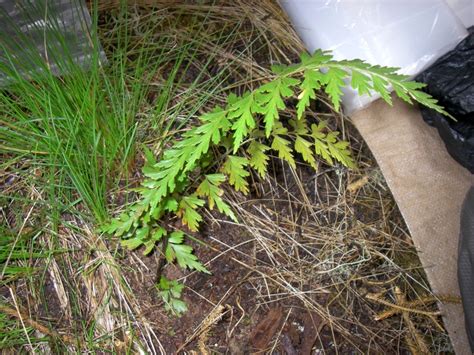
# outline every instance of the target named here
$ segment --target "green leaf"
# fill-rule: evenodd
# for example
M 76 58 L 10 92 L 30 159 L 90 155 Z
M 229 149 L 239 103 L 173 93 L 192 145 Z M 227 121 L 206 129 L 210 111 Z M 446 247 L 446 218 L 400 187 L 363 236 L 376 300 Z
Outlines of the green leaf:
M 162 239 L 167 233 L 165 229 L 160 226 L 158 226 L 152 233 L 150 239 L 148 240 L 144 243 L 145 249 L 143 252 L 144 255 L 147 255 L 151 253 L 154 248 Z
M 174 252 L 176 256 L 176 260 L 179 266 L 183 268 L 187 268 L 196 270 L 204 273 L 211 274 L 198 260 L 196 256 L 192 254 L 193 248 L 190 246 L 183 244 L 170 244 L 170 247 L 173 248 Z
M 250 144 L 247 150 L 250 156 L 249 163 L 251 167 L 255 169 L 262 178 L 264 178 L 266 174 L 269 157 L 265 152 L 271 148 L 255 140 L 250 143 Z
M 176 231 L 170 235 L 165 253 L 165 256 L 168 262 L 172 263 L 175 259 L 180 267 L 185 268 L 194 269 L 198 271 L 210 274 L 210 273 L 198 260 L 196 256 L 192 253 L 193 247 L 183 244 L 184 237 L 184 233 L 181 231 Z
M 296 135 L 301 135 L 303 136 L 308 134 L 307 120 L 299 120 L 291 119 L 290 118 L 289 123 L 293 128 Z
M 279 158 L 284 160 L 288 162 L 293 168 L 296 168 L 296 164 L 293 157 L 291 148 L 289 147 L 291 142 L 287 140 L 278 135 L 275 135 L 271 146 L 272 149 L 278 152 L 278 154 Z
M 314 139 L 315 153 L 320 156 L 328 163 L 333 166 L 333 161 L 328 147 L 325 141 L 326 139 L 326 134 L 322 131 L 326 128 L 326 124 L 323 120 L 319 125 L 313 124 L 311 126 L 311 135 Z
M 108 224 L 102 226 L 101 231 L 102 231 L 108 234 L 113 234 L 117 237 L 119 237 L 130 231 L 130 230 L 134 224 L 135 220 L 133 217 L 133 213 L 121 213 L 118 218 L 114 219 Z
M 316 91 L 321 88 L 321 83 L 325 82 L 324 75 L 318 70 L 304 70 L 304 79 L 300 87 L 302 91 L 301 92 L 298 97 L 297 110 L 297 116 L 298 120 L 301 119 L 306 109 L 309 105 L 311 100 L 316 98 Z
M 211 144 L 217 145 L 221 140 L 223 136 L 223 132 L 227 132 L 230 126 L 227 116 L 227 112 L 217 107 L 216 109 L 200 117 L 202 124 L 184 134 L 182 140 L 175 143 L 171 149 L 166 150 L 161 160 L 151 168 L 144 172 L 149 179 L 143 185 L 152 190 L 154 195 L 148 199 L 154 203 L 150 203 L 152 207 L 159 203 L 167 194 L 171 193 L 175 190 L 178 179 L 182 178 L 185 173 L 193 169 L 197 161 L 203 157 L 208 151 Z
M 152 166 L 157 163 L 157 162 L 153 153 L 148 147 L 144 146 L 143 145 L 143 150 L 145 157 L 145 166 Z
M 175 313 L 179 316 L 182 314 L 184 314 L 188 309 L 186 304 L 184 301 L 174 298 L 173 297 L 170 301 L 171 307 Z
M 230 207 L 225 203 L 221 197 L 223 195 L 224 191 L 218 187 L 220 184 L 225 181 L 225 175 L 221 174 L 212 174 L 208 175 L 205 175 L 204 179 L 201 183 L 196 191 L 196 194 L 201 197 L 207 197 L 208 199 L 209 208 L 212 210 L 216 205 L 219 211 L 219 212 L 223 213 L 229 217 L 233 220 L 237 222 L 235 215 L 232 211 Z
M 315 170 L 317 169 L 317 165 L 311 149 L 312 143 L 306 140 L 300 136 L 299 135 L 296 137 L 295 146 L 295 151 L 301 154 L 304 160 L 312 166 Z
M 241 98 L 237 98 L 233 103 L 229 105 L 228 114 L 228 120 L 235 120 L 232 126 L 234 133 L 233 153 L 235 154 L 240 146 L 244 138 L 248 135 L 249 131 L 255 128 L 256 124 L 253 115 L 257 107 L 254 98 L 254 94 L 246 92 Z
M 168 211 L 169 212 L 176 212 L 178 209 L 178 201 L 174 198 L 171 197 L 166 199 L 164 205 L 164 210 Z
M 125 248 L 132 250 L 139 248 L 144 242 L 143 240 L 134 236 L 134 237 L 127 239 L 125 239 L 121 241 L 121 245 Z
M 324 51 L 320 49 L 318 49 L 314 51 L 312 55 L 307 54 L 309 53 L 304 53 L 300 56 L 301 62 L 302 65 L 306 67 L 314 68 L 314 66 L 322 66 L 326 63 L 330 61 L 332 58 L 330 51 Z
M 347 167 L 351 168 L 355 168 L 355 164 L 351 156 L 351 154 L 348 148 L 349 143 L 345 141 L 341 141 L 337 139 L 339 132 L 329 132 L 326 137 L 327 146 L 328 146 L 330 154 L 338 161 Z
M 283 99 L 293 96 L 293 91 L 292 87 L 299 84 L 299 80 L 287 77 L 280 77 L 264 85 L 255 91 L 257 91 L 257 100 L 259 105 L 258 112 L 264 115 L 263 120 L 265 124 L 265 128 L 266 136 L 269 137 L 274 125 L 275 121 L 277 121 L 279 117 L 279 110 L 283 110 L 286 106 Z
M 165 310 L 169 311 L 177 316 L 180 316 L 187 311 L 187 306 L 184 301 L 180 300 L 184 286 L 185 285 L 180 284 L 174 280 L 169 280 L 165 277 L 161 276 L 160 280 L 156 287 L 165 304 Z
M 168 241 L 175 244 L 179 244 L 183 243 L 185 235 L 184 232 L 177 230 L 179 231 L 175 231 L 170 234 Z
M 128 239 L 125 239 L 121 241 L 121 245 L 126 248 L 133 250 L 143 245 L 149 235 L 150 229 L 147 225 L 143 227 L 139 228 L 136 229 L 134 236 Z
M 181 200 L 179 204 L 179 208 L 176 214 L 182 218 L 182 223 L 188 226 L 191 231 L 197 231 L 199 224 L 202 220 L 202 216 L 195 210 L 199 207 L 201 207 L 204 205 L 205 201 L 195 196 L 191 195 L 192 196 L 184 196 Z
M 341 88 L 345 86 L 344 80 L 348 75 L 346 71 L 342 69 L 334 67 L 329 67 L 329 69 L 325 75 L 325 85 L 326 83 L 325 91 L 328 95 L 331 100 L 332 104 L 334 107 L 335 111 L 339 111 L 340 107 L 340 103 L 342 92 Z
M 249 190 L 248 189 L 248 183 L 246 179 L 250 174 L 245 168 L 250 163 L 246 158 L 237 156 L 229 155 L 226 160 L 222 168 L 222 172 L 229 176 L 229 182 L 237 191 L 241 191 L 242 193 L 247 194 Z
M 390 105 L 392 105 L 392 101 L 389 90 L 388 89 L 388 81 L 383 78 L 379 76 L 373 76 L 372 80 L 373 82 L 373 89 L 380 94 L 383 99 Z
M 366 94 L 371 95 L 370 89 L 371 90 L 372 88 L 371 83 L 370 85 L 371 80 L 368 76 L 364 74 L 357 70 L 352 70 L 351 77 L 351 85 L 353 88 L 357 90 L 359 95 L 363 95 Z

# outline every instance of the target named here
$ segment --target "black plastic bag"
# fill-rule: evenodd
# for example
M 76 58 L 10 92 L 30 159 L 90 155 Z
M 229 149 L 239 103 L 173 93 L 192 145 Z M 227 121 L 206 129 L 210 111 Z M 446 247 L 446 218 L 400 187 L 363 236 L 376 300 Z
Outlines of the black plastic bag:
M 440 101 L 439 102 L 457 121 L 453 120 L 427 108 L 420 108 L 425 121 L 437 128 L 451 156 L 474 174 L 474 27 L 471 27 L 469 36 L 460 43 L 457 47 L 440 58 L 430 67 L 416 77 L 416 81 L 428 84 L 424 90 Z

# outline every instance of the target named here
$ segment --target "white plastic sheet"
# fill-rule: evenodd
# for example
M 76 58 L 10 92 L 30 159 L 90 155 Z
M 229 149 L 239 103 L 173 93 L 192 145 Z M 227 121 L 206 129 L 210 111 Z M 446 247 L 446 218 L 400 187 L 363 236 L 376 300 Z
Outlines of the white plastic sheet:
M 462 22 L 467 28 L 474 26 L 474 0 L 446 0 L 448 4 L 454 12 L 459 18 Z
M 319 48 L 332 51 L 337 60 L 359 58 L 374 64 L 401 68 L 400 73 L 414 76 L 432 63 L 443 54 L 450 50 L 468 34 L 466 28 L 444 0 L 280 0 L 281 4 L 289 16 L 293 24 L 309 51 L 313 51 Z M 362 108 L 378 97 L 360 96 L 354 90 L 347 88 L 342 99 L 343 106 L 347 114 Z

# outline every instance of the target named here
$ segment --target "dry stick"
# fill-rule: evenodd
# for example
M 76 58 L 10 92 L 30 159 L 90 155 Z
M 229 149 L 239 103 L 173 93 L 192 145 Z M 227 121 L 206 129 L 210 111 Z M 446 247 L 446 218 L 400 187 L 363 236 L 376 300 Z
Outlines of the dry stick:
M 415 326 L 410 318 L 410 314 L 409 311 L 402 311 L 402 317 L 410 332 L 405 336 L 407 343 L 412 351 L 413 354 L 419 354 L 417 353 L 425 354 L 429 354 L 429 350 L 426 343 Z M 403 295 L 399 287 L 395 286 L 394 291 L 395 296 L 398 304 L 405 304 L 406 300 L 405 295 Z M 415 344 L 412 343 L 415 342 Z
M 75 339 L 67 335 L 62 335 L 55 331 L 26 316 L 24 313 L 19 310 L 18 311 L 5 305 L 0 305 L 0 312 L 4 313 L 8 315 L 19 319 L 23 322 L 29 325 L 44 334 L 56 338 L 58 338 L 71 345 L 77 345 L 78 343 L 77 339 Z
M 154 283 L 157 284 L 159 284 L 161 278 L 162 270 L 164 266 L 166 258 L 165 256 L 166 254 L 166 250 L 168 243 L 167 237 L 166 239 L 165 237 L 162 243 L 162 248 L 161 252 L 159 256 L 159 261 L 156 270 Z
M 405 302 L 397 306 L 401 306 L 411 309 L 413 313 L 415 311 L 414 307 L 426 305 L 439 301 L 445 303 L 460 303 L 460 298 L 455 296 L 446 296 L 442 297 L 428 296 L 427 297 L 423 297 L 417 300 Z M 404 311 L 402 309 L 393 307 L 395 308 L 390 309 L 378 314 L 374 319 L 377 320 L 382 320 Z
M 390 307 L 394 308 L 398 310 L 398 312 L 407 312 L 424 315 L 429 317 L 432 316 L 436 316 L 441 315 L 441 312 L 437 311 L 426 311 L 410 308 L 403 305 L 396 304 L 379 298 L 375 295 L 371 294 L 367 294 L 366 298 L 374 301 L 384 305 Z

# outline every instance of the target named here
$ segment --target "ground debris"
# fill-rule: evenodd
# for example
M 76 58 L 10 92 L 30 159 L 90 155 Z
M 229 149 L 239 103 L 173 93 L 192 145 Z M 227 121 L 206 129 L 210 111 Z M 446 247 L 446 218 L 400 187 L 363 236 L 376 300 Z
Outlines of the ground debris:
M 283 318 L 283 309 L 280 307 L 275 307 L 270 309 L 253 330 L 253 335 L 251 339 L 251 343 L 256 350 L 262 351 L 266 349 L 278 330 L 280 329 Z

